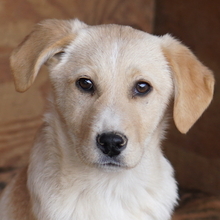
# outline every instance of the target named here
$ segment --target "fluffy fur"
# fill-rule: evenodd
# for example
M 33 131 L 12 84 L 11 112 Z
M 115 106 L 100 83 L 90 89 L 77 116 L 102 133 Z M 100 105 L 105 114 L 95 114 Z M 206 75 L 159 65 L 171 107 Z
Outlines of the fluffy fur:
M 14 51 L 11 58 L 11 64 L 17 91 L 24 92 L 29 88 L 37 75 L 40 68 L 45 62 L 48 66 L 53 90 L 50 97 L 50 109 L 45 115 L 45 122 L 37 137 L 31 153 L 30 164 L 22 171 L 18 175 L 6 189 L 1 199 L 0 206 L 0 220 L 7 220 L 146 220 L 169 220 L 177 200 L 177 189 L 172 167 L 163 155 L 160 145 L 166 126 L 166 112 L 170 99 L 174 97 L 174 120 L 178 129 L 183 133 L 187 132 L 207 107 L 212 99 L 214 80 L 211 71 L 201 64 L 191 52 L 179 42 L 168 35 L 161 37 L 154 36 L 125 26 L 111 25 L 89 26 L 77 20 L 64 21 L 60 20 L 46 20 L 35 27 L 33 31 Z M 105 155 L 98 149 L 96 139 L 97 135 L 110 132 L 118 132 L 126 136 L 128 140 L 126 148 L 115 158 L 111 158 Z M 77 81 L 82 78 L 90 79 L 94 85 L 94 91 L 90 93 L 84 91 L 77 86 Z M 136 90 L 137 82 L 148 82 L 152 88 L 148 94 L 142 95 L 137 95 Z

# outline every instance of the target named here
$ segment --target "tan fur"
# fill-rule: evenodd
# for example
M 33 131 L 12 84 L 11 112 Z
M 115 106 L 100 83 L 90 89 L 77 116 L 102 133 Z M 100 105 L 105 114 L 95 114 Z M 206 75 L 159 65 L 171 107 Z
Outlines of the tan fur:
M 208 106 L 212 99 L 214 87 L 214 83 L 212 72 L 206 67 L 193 55 L 191 51 L 176 40 L 175 40 L 168 35 L 164 36 L 164 45 L 163 50 L 166 57 L 174 74 L 174 78 L 176 87 L 175 89 L 174 118 L 175 123 L 178 128 L 182 133 L 186 133 L 197 120 Z
M 20 92 L 25 92 L 31 85 L 35 79 L 42 64 L 56 53 L 62 52 L 62 51 L 68 43 L 74 39 L 71 29 L 70 23 L 60 20 L 47 20 L 41 24 L 37 24 L 35 28 L 13 52 L 11 59 L 11 64 L 16 90 Z
M 156 37 L 129 27 L 113 25 L 107 25 L 90 27 L 76 20 L 65 21 L 53 20 L 46 20 L 35 27 L 34 31 L 15 49 L 11 57 L 11 66 L 15 81 L 16 89 L 21 92 L 26 91 L 34 81 L 42 65 L 46 63 L 49 68 L 53 92 L 50 99 L 51 104 L 49 112 L 45 116 L 45 123 L 38 136 L 32 150 L 28 172 L 24 170 L 18 176 L 6 189 L 0 203 L 0 220 L 102 220 L 125 220 L 169 220 L 177 198 L 177 189 L 173 174 L 172 168 L 161 152 L 160 145 L 166 125 L 166 110 L 171 98 L 174 94 L 174 120 L 180 132 L 186 133 L 208 106 L 213 96 L 214 79 L 211 71 L 201 64 L 193 54 L 186 47 L 170 36 Z M 121 132 L 128 138 L 128 144 L 119 159 L 119 166 L 114 168 L 102 165 L 103 156 L 97 148 L 96 136 L 104 132 Z M 77 86 L 77 79 L 85 77 L 91 79 L 95 86 L 94 94 L 83 93 Z M 134 87 L 138 81 L 146 81 L 154 88 L 149 94 L 142 96 L 134 95 Z
M 8 209 L 9 219 L 36 220 L 33 216 L 32 212 L 30 196 L 28 190 L 26 186 L 27 182 L 27 167 L 26 167 L 21 170 L 8 187 L 10 190 L 9 192 L 8 190 L 6 195 L 3 194 L 3 197 L 7 195 L 8 198 L 5 199 L 5 209 Z

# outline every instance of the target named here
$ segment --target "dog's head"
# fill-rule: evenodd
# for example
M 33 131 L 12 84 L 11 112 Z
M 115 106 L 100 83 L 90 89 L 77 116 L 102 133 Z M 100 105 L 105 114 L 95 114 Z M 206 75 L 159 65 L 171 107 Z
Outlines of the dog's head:
M 186 133 L 207 107 L 212 99 L 214 83 L 214 79 L 210 70 L 203 66 L 189 50 L 179 42 L 168 35 L 157 37 L 126 26 L 111 25 L 89 26 L 77 20 L 66 21 L 58 20 L 47 20 L 36 26 L 33 31 L 12 54 L 11 63 L 17 91 L 24 92 L 29 88 L 37 75 L 40 68 L 46 62 L 50 71 L 50 77 L 54 91 L 54 106 L 64 124 L 63 128 L 70 141 L 74 146 L 65 146 L 69 148 L 74 148 L 79 156 L 86 164 L 102 166 L 118 166 L 129 168 L 136 166 L 146 151 L 152 152 L 155 144 L 159 142 L 163 129 L 164 114 L 170 99 L 174 96 L 174 120 L 180 132 Z

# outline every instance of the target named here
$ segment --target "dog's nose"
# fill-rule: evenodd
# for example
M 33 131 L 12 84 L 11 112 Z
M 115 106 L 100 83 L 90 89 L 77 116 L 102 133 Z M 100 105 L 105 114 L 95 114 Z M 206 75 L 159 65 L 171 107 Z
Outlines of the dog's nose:
M 128 139 L 123 135 L 119 133 L 110 132 L 108 133 L 102 133 L 102 134 L 97 136 L 97 145 L 98 147 L 102 152 L 110 157 L 113 157 L 119 155 L 126 147 Z

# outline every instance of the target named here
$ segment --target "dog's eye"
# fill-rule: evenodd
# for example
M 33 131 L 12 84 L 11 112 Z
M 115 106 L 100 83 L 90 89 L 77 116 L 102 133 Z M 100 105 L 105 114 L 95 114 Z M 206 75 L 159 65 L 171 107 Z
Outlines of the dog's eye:
M 93 83 L 90 79 L 84 78 L 80 78 L 76 83 L 79 88 L 85 92 L 93 93 L 94 91 L 94 87 Z
M 151 85 L 149 83 L 142 81 L 140 81 L 136 83 L 134 90 L 134 95 L 144 95 L 149 93 L 152 89 Z

